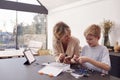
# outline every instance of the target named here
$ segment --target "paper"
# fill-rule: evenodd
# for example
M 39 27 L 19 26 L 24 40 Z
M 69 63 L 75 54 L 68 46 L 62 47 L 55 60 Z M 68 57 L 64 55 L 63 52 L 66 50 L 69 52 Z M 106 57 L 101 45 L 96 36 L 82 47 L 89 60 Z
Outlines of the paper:
M 57 68 L 62 68 L 63 69 L 68 66 L 68 64 L 56 62 L 51 62 L 53 63 L 49 63 L 49 66 L 53 66 Z
M 84 76 L 82 74 L 80 75 L 81 74 L 71 73 L 72 76 L 78 79 L 79 78 Z
M 59 75 L 63 70 L 64 69 L 53 67 L 55 66 L 45 66 L 45 67 L 38 71 L 38 73 L 49 74 L 47 75 L 55 76 Z
M 68 70 L 70 70 L 70 64 L 68 64 L 57 62 L 53 62 L 48 64 L 50 66 L 54 66 L 54 67 L 63 69 L 63 73 L 64 72 Z
M 44 67 L 40 70 L 39 69 L 38 73 L 46 74 L 50 75 L 57 76 L 62 72 L 70 68 L 70 65 L 62 63 L 56 62 L 51 62 L 53 63 L 49 63 Z M 43 64 L 42 63 L 42 65 L 43 65 Z

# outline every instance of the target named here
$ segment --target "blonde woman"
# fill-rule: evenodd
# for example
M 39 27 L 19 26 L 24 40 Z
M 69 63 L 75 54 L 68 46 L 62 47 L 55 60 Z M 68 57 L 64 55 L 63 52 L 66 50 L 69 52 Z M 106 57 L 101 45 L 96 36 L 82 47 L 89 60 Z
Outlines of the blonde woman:
M 80 50 L 80 48 L 79 43 L 80 43 L 78 39 L 72 36 L 71 35 L 71 31 L 69 26 L 63 22 L 59 22 L 54 26 L 53 31 L 53 36 L 54 34 L 53 43 L 53 50 L 55 57 L 56 61 L 63 63 L 69 64 L 70 62 L 71 64 L 71 60 L 74 55 L 79 56 Z

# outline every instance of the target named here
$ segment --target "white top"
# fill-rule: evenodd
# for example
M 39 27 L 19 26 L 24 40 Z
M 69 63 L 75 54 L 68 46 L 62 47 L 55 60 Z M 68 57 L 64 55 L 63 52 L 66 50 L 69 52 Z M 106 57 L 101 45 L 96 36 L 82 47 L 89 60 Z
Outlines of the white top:
M 91 58 L 97 61 L 99 61 L 103 63 L 108 64 L 110 66 L 111 66 L 109 54 L 109 52 L 107 48 L 105 46 L 99 45 L 100 46 L 92 47 L 88 46 L 84 46 L 81 53 L 81 56 L 86 56 Z M 103 72 L 103 70 L 97 67 L 96 67 L 93 65 L 87 62 L 83 64 L 89 69 L 97 70 L 98 71 Z

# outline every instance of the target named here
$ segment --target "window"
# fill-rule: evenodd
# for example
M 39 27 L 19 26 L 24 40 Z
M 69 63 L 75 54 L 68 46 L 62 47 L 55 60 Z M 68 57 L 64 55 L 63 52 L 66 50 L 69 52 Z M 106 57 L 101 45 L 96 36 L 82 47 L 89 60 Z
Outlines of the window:
M 16 49 L 23 48 L 27 47 L 27 45 L 30 40 L 34 40 L 43 42 L 43 49 L 46 49 L 47 48 L 46 44 L 47 46 L 47 14 L 43 14 L 30 12 L 19 11 L 13 10 L 4 9 L 0 9 L 0 37 L 0 49 L 5 50 L 3 49 L 7 49 L 16 48 Z

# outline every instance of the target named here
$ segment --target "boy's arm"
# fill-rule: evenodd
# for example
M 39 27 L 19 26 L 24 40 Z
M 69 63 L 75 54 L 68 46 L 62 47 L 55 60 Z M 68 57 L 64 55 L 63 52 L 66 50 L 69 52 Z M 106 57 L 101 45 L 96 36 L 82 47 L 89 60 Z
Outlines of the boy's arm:
M 79 62 L 82 63 L 88 62 L 99 68 L 103 69 L 107 71 L 111 70 L 110 69 L 110 66 L 102 62 L 97 61 L 91 58 L 85 56 L 81 56 L 79 59 Z

